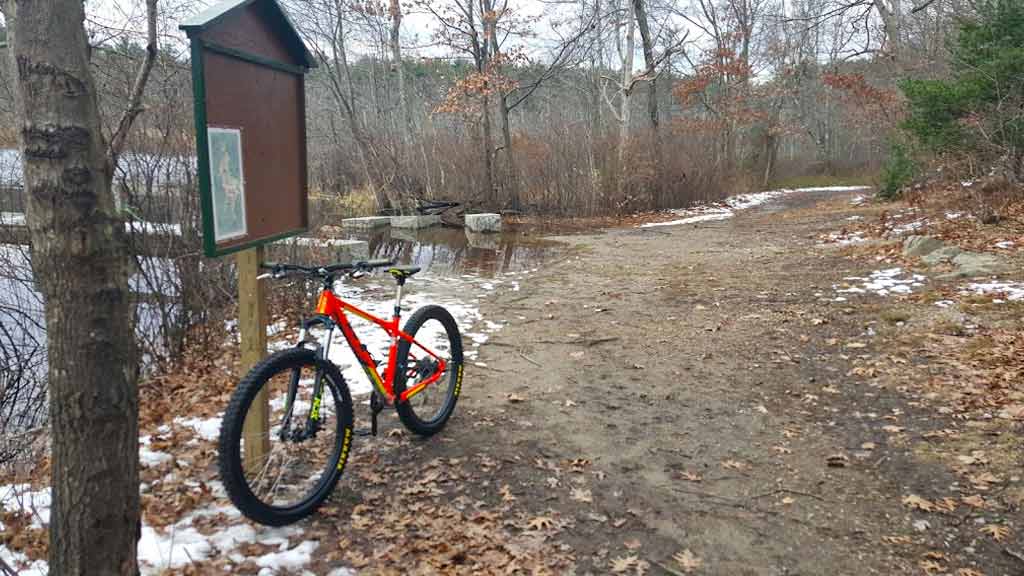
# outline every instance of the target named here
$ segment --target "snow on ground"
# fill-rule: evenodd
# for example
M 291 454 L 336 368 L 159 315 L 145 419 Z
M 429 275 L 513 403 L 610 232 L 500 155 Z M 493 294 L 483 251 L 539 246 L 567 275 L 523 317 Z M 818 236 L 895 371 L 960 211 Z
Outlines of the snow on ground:
M 907 272 L 897 267 L 872 272 L 868 277 L 847 277 L 843 279 L 847 282 L 844 288 L 839 285 L 832 285 L 837 294 L 875 294 L 883 297 L 898 294 L 910 294 L 914 288 L 923 286 L 927 278 L 921 275 Z M 845 296 L 838 296 L 835 301 L 846 301 Z
M 675 215 L 684 216 L 684 218 L 666 222 L 645 223 L 638 227 L 645 228 L 680 225 L 706 221 L 712 221 L 728 219 L 735 215 L 735 211 L 749 209 L 766 203 L 772 200 L 798 192 L 810 193 L 819 192 L 843 192 L 865 190 L 869 188 L 865 186 L 836 186 L 832 187 L 817 187 L 793 189 L 783 189 L 754 193 L 733 195 L 720 203 L 704 204 L 684 209 L 674 209 L 669 212 Z
M 862 232 L 859 231 L 851 232 L 844 231 L 840 232 L 834 232 L 829 234 L 821 240 L 820 244 L 825 244 L 848 245 L 862 243 L 867 241 Z
M 301 569 L 310 562 L 319 543 L 312 541 L 304 541 L 294 546 L 290 545 L 290 538 L 301 534 L 301 528 L 295 526 L 282 528 L 256 527 L 243 521 L 239 512 L 232 507 L 214 505 L 191 512 L 174 524 L 162 529 L 143 524 L 138 547 L 138 558 L 142 575 L 158 575 L 171 568 L 177 568 L 216 556 L 226 556 L 237 563 L 251 559 L 262 568 L 260 575 L 272 575 L 284 570 L 290 573 Z M 0 491 L 4 508 L 10 511 L 29 510 L 35 515 L 33 526 L 40 527 L 49 521 L 50 503 L 49 489 L 34 491 L 26 485 L 3 486 Z M 48 574 L 46 561 L 27 562 L 27 557 L 0 546 L 0 558 L 12 566 L 27 565 L 19 574 L 23 576 Z M 213 533 L 204 536 L 193 524 L 197 519 L 222 514 L 229 519 L 228 525 Z M 238 551 L 238 547 L 251 543 L 274 546 L 277 550 L 250 559 Z M 217 482 L 210 482 L 214 492 L 223 497 L 223 487 Z
M 1024 300 L 1024 282 L 1012 282 L 992 281 L 983 283 L 969 283 L 961 292 L 961 294 L 970 294 L 1001 295 L 1004 297 L 994 299 L 993 303 L 1002 303 L 1008 301 L 1019 301 Z

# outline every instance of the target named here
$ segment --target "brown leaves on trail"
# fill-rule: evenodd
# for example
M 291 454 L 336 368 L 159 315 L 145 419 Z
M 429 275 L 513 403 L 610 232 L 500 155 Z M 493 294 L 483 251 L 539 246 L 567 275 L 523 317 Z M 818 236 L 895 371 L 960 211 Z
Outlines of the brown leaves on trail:
M 749 465 L 743 462 L 735 460 L 729 459 L 721 462 L 721 467 L 732 470 L 741 471 L 748 469 Z
M 998 542 L 1002 542 L 1011 533 L 1008 527 L 1004 525 L 988 524 L 981 528 L 981 531 L 989 536 Z
M 554 526 L 554 521 L 549 517 L 539 516 L 530 520 L 527 525 L 527 529 L 539 531 L 548 530 Z
M 976 495 L 966 496 L 961 498 L 961 501 L 965 504 L 974 508 L 983 509 L 987 507 L 987 503 L 981 495 L 975 494 Z
M 593 503 L 591 490 L 579 488 L 573 488 L 571 492 L 571 498 L 572 500 L 584 503 Z
M 989 472 L 984 472 L 974 475 L 968 475 L 968 479 L 974 488 L 980 491 L 986 491 L 990 489 L 992 484 L 998 484 L 1002 483 L 1002 479 Z
M 902 503 L 906 506 L 912 509 L 917 509 L 926 512 L 931 512 L 935 510 L 935 506 L 932 502 L 917 495 L 911 494 L 902 499 Z
M 616 557 L 611 560 L 611 572 L 615 574 L 623 574 L 631 572 L 639 576 L 645 574 L 649 567 L 649 563 L 639 559 L 635 554 L 622 557 Z
M 983 572 L 970 568 L 962 568 L 957 570 L 956 576 L 985 576 Z
M 702 564 L 702 560 L 693 554 L 690 549 L 685 549 L 674 554 L 672 558 L 680 567 L 684 573 L 692 573 L 699 569 Z

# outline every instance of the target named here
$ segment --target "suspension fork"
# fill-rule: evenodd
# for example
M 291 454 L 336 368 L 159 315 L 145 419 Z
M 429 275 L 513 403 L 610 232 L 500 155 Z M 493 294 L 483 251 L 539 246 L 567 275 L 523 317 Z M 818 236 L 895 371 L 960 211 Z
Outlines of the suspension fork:
M 306 344 L 315 344 L 315 352 L 318 360 L 327 360 L 335 326 L 333 320 L 325 316 L 318 316 L 303 322 L 296 346 L 301 348 Z M 303 429 L 295 432 L 303 438 L 316 433 L 320 427 L 320 410 L 324 385 L 323 380 L 324 376 L 323 371 L 318 363 L 315 370 L 313 392 L 309 409 L 305 416 Z M 286 399 L 285 414 L 282 421 L 281 438 L 286 439 L 288 435 L 294 410 L 294 406 L 297 395 L 301 371 L 297 369 L 292 372 Z M 309 329 L 317 325 L 323 325 L 326 329 L 324 336 L 319 342 L 309 336 Z

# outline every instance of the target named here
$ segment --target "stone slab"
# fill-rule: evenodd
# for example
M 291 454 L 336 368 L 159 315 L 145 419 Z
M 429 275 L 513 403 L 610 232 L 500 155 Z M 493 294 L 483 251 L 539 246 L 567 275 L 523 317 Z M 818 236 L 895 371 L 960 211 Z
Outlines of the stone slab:
M 502 227 L 502 219 L 500 214 L 494 213 L 480 213 L 476 214 L 466 214 L 464 218 L 466 228 L 472 232 L 487 233 L 496 233 L 501 231 Z
M 390 225 L 394 228 L 417 229 L 425 228 L 440 224 L 441 219 L 439 215 L 417 215 L 413 216 L 390 216 Z
M 369 217 L 363 217 L 342 219 L 342 228 L 361 230 L 367 230 L 390 226 L 391 224 L 391 217 L 387 216 L 373 216 Z

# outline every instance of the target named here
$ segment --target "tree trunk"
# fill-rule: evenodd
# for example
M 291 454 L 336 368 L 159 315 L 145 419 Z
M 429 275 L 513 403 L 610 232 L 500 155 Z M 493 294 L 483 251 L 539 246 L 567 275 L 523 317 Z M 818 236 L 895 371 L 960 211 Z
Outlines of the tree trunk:
M 398 0 L 390 0 L 389 8 L 391 23 L 389 40 L 392 63 L 398 79 L 398 96 L 404 122 L 405 134 L 410 137 L 413 124 L 409 102 L 406 92 L 406 81 L 400 43 L 400 31 L 402 16 L 401 7 Z
M 484 202 L 489 207 L 496 203 L 493 170 L 493 149 L 494 151 L 489 98 L 486 93 L 482 96 L 481 109 L 482 133 L 482 148 L 485 171 L 485 183 Z
M 111 186 L 111 172 L 101 131 L 97 96 L 89 65 L 83 6 L 81 0 L 36 0 L 18 4 L 11 19 L 13 3 L 8 3 L 8 22 L 14 22 L 13 54 L 27 202 L 27 223 L 31 234 L 34 275 L 46 302 L 52 452 L 51 459 L 52 505 L 50 521 L 49 572 L 62 575 L 137 575 L 136 544 L 139 527 L 137 363 L 128 286 L 129 261 L 124 226 L 116 213 Z
M 505 176 L 504 180 L 508 195 L 508 203 L 511 210 L 518 211 L 522 208 L 519 192 L 518 172 L 517 172 L 515 156 L 512 144 L 510 121 L 508 107 L 507 96 L 502 94 L 499 99 L 499 111 L 502 128 Z
M 648 97 L 647 101 L 650 147 L 649 152 L 654 165 L 654 173 L 659 176 L 663 175 L 661 140 L 659 130 L 659 123 L 656 62 L 653 51 L 653 40 L 650 32 L 647 12 L 643 0 L 633 0 L 635 16 L 640 33 L 644 60 L 645 72 L 648 83 Z M 663 187 L 658 182 L 651 191 L 650 208 L 659 208 L 663 203 Z
M 633 12 L 633 6 L 632 2 L 626 2 L 625 16 L 627 20 L 625 24 L 625 47 L 621 50 L 620 57 L 622 65 L 621 79 L 620 110 L 619 118 L 621 123 L 620 128 L 618 157 L 620 174 L 620 182 L 624 181 L 626 153 L 630 133 L 631 115 L 630 99 L 632 91 L 632 78 L 634 62 L 635 42 L 635 20 Z
M 902 61 L 902 17 L 900 4 L 898 0 L 892 0 L 891 6 L 886 5 L 885 0 L 874 0 L 873 4 L 883 23 L 883 28 L 888 49 L 889 54 L 893 61 L 898 62 Z

